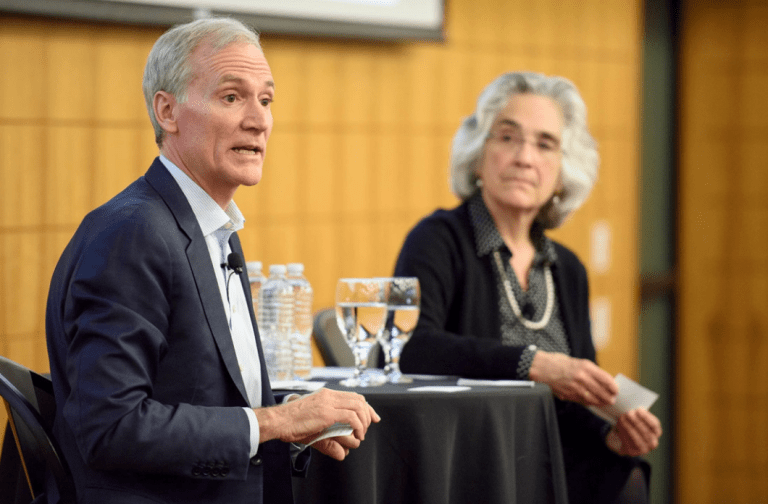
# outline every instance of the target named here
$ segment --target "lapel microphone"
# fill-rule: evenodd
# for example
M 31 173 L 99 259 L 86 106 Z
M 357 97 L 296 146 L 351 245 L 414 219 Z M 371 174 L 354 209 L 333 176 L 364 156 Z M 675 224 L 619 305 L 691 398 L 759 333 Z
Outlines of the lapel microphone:
M 242 256 L 238 253 L 232 252 L 227 257 L 227 262 L 221 263 L 221 267 L 232 271 L 227 277 L 225 286 L 226 290 L 228 305 L 230 301 L 229 290 L 229 282 L 232 275 L 236 273 L 241 274 L 243 270 L 244 262 Z
M 242 256 L 238 253 L 232 252 L 227 257 L 227 262 L 221 264 L 221 267 L 225 267 L 230 270 L 232 270 L 238 274 L 242 273 L 244 264 Z

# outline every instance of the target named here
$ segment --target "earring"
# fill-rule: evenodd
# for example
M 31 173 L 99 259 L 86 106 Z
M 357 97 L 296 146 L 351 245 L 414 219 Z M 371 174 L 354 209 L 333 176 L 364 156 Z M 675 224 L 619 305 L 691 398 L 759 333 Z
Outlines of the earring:
M 483 182 L 482 179 L 478 178 L 476 179 L 475 180 L 475 186 L 479 188 L 483 186 Z
M 555 205 L 559 205 L 561 201 L 561 197 L 560 197 L 559 193 L 554 193 L 551 199 L 552 204 Z

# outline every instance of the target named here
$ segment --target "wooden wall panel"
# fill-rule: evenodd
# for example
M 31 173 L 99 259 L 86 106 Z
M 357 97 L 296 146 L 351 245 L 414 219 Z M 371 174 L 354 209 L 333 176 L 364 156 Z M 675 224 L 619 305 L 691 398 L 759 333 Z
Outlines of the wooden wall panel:
M 768 157 L 768 98 L 765 92 L 768 81 L 768 6 L 763 1 L 739 0 L 684 1 L 681 61 L 680 174 L 680 268 L 678 364 L 678 423 L 676 427 L 678 498 L 679 503 L 764 503 L 768 491 L 768 311 L 768 178 L 765 164 Z
M 315 310 L 332 305 L 336 279 L 343 276 L 378 276 L 390 274 L 404 236 L 419 219 L 436 208 L 457 204 L 449 189 L 447 166 L 452 136 L 463 117 L 472 111 L 481 88 L 503 71 L 523 69 L 566 75 L 582 89 L 589 110 L 590 124 L 603 152 L 602 175 L 587 205 L 554 236 L 572 246 L 590 269 L 594 295 L 611 301 L 612 337 L 599 355 L 609 371 L 636 375 L 638 109 L 640 3 L 635 0 L 547 0 L 536 2 L 497 0 L 446 0 L 446 41 L 409 43 L 337 40 L 266 35 L 261 38 L 276 81 L 275 124 L 260 185 L 239 190 L 236 200 L 248 220 L 241 237 L 248 259 L 270 263 L 302 261 L 315 290 Z M 160 29 L 0 16 L 0 166 L 0 276 L 0 353 L 47 371 L 43 333 L 44 301 L 55 260 L 84 214 L 113 195 L 146 169 L 156 152 L 140 89 L 144 60 Z M 611 229 L 612 266 L 605 272 L 591 271 L 591 225 L 607 221 Z M 23 268 L 30 255 L 37 266 L 30 276 Z

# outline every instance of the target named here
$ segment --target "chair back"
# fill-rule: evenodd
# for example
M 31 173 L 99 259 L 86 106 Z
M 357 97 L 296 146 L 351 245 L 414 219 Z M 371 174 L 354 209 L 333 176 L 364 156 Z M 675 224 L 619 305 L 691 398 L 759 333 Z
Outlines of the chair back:
M 326 366 L 343 367 L 353 367 L 355 361 L 351 350 L 339 328 L 336 321 L 335 308 L 327 308 L 318 311 L 315 315 L 313 325 L 313 335 L 319 351 Z
M 315 315 L 313 325 L 313 334 L 316 344 L 326 366 L 341 367 L 355 367 L 355 360 L 352 352 L 337 324 L 335 308 L 327 308 L 318 311 Z M 377 342 L 370 351 L 368 362 L 368 368 L 376 368 L 381 360 L 379 346 Z
M 71 474 L 58 448 L 52 433 L 53 420 L 55 416 L 55 404 L 51 380 L 4 357 L 0 356 L 0 394 L 8 414 L 9 428 L 15 442 L 16 454 L 11 453 L 11 443 L 3 443 L 2 461 L 4 466 L 7 460 L 18 460 L 29 490 L 29 499 L 25 502 L 42 502 L 66 504 L 75 504 L 75 491 Z M 6 502 L 20 502 L 17 490 L 15 500 Z M 0 488 L 0 493 L 5 494 L 9 493 Z M 9 437 L 6 431 L 6 442 Z M 1 499 L 0 504 L 6 504 Z

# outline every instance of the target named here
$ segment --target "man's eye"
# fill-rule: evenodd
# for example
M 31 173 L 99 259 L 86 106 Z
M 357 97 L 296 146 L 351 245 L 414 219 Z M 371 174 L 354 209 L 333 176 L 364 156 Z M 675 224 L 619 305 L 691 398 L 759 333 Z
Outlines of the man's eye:
M 224 100 L 229 103 L 234 103 L 236 100 L 236 96 L 233 94 L 229 94 L 224 97 Z
M 274 101 L 270 98 L 265 98 L 260 100 L 262 106 L 267 107 Z

